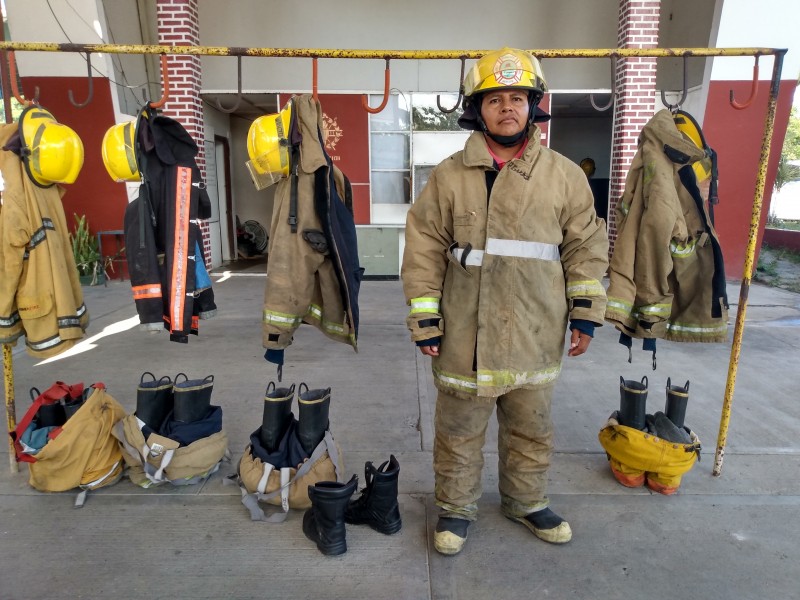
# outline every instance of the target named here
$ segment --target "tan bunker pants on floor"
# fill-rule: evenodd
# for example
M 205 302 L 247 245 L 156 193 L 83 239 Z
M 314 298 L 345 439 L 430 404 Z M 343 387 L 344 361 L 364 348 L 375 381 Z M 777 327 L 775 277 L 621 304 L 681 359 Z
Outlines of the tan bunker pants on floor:
M 487 425 L 496 404 L 499 428 L 498 439 L 499 488 L 503 513 L 509 516 L 524 516 L 534 511 L 547 507 L 549 502 L 545 494 L 553 437 L 551 417 L 551 401 L 553 389 L 552 385 L 536 389 L 517 389 L 496 398 L 455 396 L 442 391 L 438 392 L 435 415 L 435 436 L 433 453 L 436 504 L 452 516 L 473 521 L 477 518 L 477 501 L 482 493 L 481 476 L 484 459 L 482 451 Z

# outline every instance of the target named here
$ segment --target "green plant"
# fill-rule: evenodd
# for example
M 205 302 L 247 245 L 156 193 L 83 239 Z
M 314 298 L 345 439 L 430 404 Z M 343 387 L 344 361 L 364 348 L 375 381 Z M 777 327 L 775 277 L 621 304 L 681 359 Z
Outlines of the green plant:
M 91 281 L 90 285 L 96 285 L 102 272 L 102 267 L 100 263 L 100 256 L 98 240 L 96 236 L 91 234 L 86 216 L 74 214 L 75 224 L 75 228 L 74 233 L 70 233 L 70 241 L 72 246 L 73 254 L 78 271 L 80 276 L 91 276 Z

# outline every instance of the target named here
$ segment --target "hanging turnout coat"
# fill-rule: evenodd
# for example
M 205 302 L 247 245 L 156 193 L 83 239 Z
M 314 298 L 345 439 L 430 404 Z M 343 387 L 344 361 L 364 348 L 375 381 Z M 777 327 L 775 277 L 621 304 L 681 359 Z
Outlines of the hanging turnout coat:
M 179 122 L 146 108 L 137 123 L 136 158 L 143 179 L 138 196 L 126 209 L 124 221 L 126 252 L 133 294 L 141 325 L 147 329 L 168 329 L 172 341 L 187 343 L 189 334 L 198 332 L 198 312 L 195 306 L 196 280 L 196 261 L 204 259 L 195 252 L 202 243 L 198 220 L 211 217 L 210 201 L 195 158 L 198 151 L 196 143 Z
M 682 342 L 724 342 L 727 337 L 727 299 L 723 261 L 719 241 L 698 187 L 692 164 L 705 158 L 706 154 L 678 130 L 669 110 L 661 110 L 647 123 L 640 134 L 639 147 L 627 177 L 625 190 L 618 209 L 618 232 L 609 272 L 608 304 L 605 318 L 624 334 L 632 338 L 661 339 Z
M 332 162 L 324 149 L 321 104 L 309 94 L 293 97 L 290 135 L 293 152 L 290 176 L 277 184 L 269 240 L 267 275 L 264 300 L 262 330 L 264 348 L 278 350 L 290 346 L 294 332 L 302 322 L 311 324 L 332 339 L 351 345 L 356 349 L 359 319 L 358 296 L 363 269 L 359 267 L 355 226 L 352 213 L 352 195 L 349 180 Z
M 433 357 L 434 384 L 440 390 L 471 395 L 495 397 L 517 388 L 532 388 L 553 384 L 560 372 L 568 317 L 601 324 L 605 306 L 605 292 L 601 282 L 607 266 L 608 241 L 604 221 L 596 216 L 592 195 L 584 172 L 573 162 L 540 144 L 540 129 L 534 125 L 528 131 L 529 142 L 520 159 L 511 159 L 498 174 L 481 132 L 471 134 L 464 148 L 439 164 L 431 173 L 428 183 L 408 214 L 402 276 L 405 295 L 411 307 L 410 328 L 419 319 L 440 319 L 438 327 L 442 332 L 439 357 Z M 488 197 L 487 178 L 496 176 Z
M 38 358 L 52 357 L 70 348 L 82 338 L 89 321 L 89 316 L 83 301 L 82 291 L 69 237 L 69 232 L 61 200 L 64 190 L 59 186 L 39 187 L 29 178 L 20 157 L 10 150 L 0 151 L 0 168 L 4 182 L 0 212 L 0 343 L 13 345 L 20 336 L 25 335 L 28 353 Z M 0 147 L 6 146 L 18 132 L 17 124 L 0 125 Z

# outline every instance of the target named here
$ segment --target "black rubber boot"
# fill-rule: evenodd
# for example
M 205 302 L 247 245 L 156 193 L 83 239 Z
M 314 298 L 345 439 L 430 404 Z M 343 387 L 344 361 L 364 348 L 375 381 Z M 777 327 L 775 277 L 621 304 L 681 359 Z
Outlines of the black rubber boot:
M 137 387 L 136 416 L 154 431 L 158 431 L 173 408 L 173 382 L 169 376 L 164 376 L 157 380 L 151 372 L 144 372 L 141 377 L 139 386 Z M 147 375 L 151 377 L 152 381 L 144 381 Z
M 63 426 L 67 419 L 64 406 L 60 401 L 54 403 L 40 406 L 36 415 L 36 421 L 39 428 L 48 427 L 58 427 Z
M 298 437 L 304 450 L 310 455 L 323 438 L 329 424 L 330 388 L 309 390 L 305 383 L 301 383 L 298 389 Z
M 173 387 L 174 401 L 174 407 L 173 416 L 174 420 L 182 422 L 193 422 L 203 419 L 208 413 L 210 409 L 211 396 L 213 389 L 213 382 L 214 376 L 210 375 L 203 379 L 189 380 L 185 374 L 179 373 L 175 378 Z M 177 381 L 181 375 L 186 379 L 181 382 Z
M 288 429 L 292 416 L 291 409 L 295 388 L 294 384 L 288 388 L 276 388 L 274 382 L 270 382 L 265 392 L 262 423 L 259 438 L 264 449 L 270 453 L 274 452 Z
M 646 404 L 648 383 L 647 376 L 644 376 L 640 382 L 632 380 L 624 380 L 620 375 L 620 406 L 618 420 L 621 425 L 644 431 L 646 424 L 645 418 L 646 412 Z
M 684 387 L 672 386 L 670 377 L 668 378 L 666 389 L 666 398 L 665 413 L 667 417 L 678 429 L 684 426 L 686 410 L 688 401 L 689 381 L 687 381 Z
M 349 503 L 345 515 L 345 523 L 357 525 L 366 524 L 378 532 L 389 535 L 400 531 L 402 524 L 398 502 L 398 488 L 399 464 L 395 456 L 391 455 L 390 460 L 383 463 L 377 470 L 370 461 L 365 464 L 365 479 L 366 487 L 362 491 L 360 496 Z
M 344 517 L 346 509 L 352 495 L 355 491 L 358 483 L 357 476 L 355 474 L 348 483 L 332 482 L 320 482 L 309 486 L 308 491 L 312 506 L 304 513 L 303 522 L 303 531 L 307 538 L 315 542 L 320 552 L 326 555 L 338 555 L 347 552 L 345 522 Z

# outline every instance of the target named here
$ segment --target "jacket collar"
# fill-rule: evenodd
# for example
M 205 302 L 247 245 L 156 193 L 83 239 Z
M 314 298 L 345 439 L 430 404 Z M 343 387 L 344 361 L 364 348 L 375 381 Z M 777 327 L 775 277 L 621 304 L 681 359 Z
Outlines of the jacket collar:
M 469 137 L 465 145 L 463 156 L 464 165 L 468 167 L 481 167 L 492 168 L 494 161 L 488 149 L 483 132 L 473 132 Z M 538 126 L 534 124 L 528 130 L 528 136 L 529 140 L 526 148 L 520 160 L 532 164 L 541 148 L 541 132 Z
M 699 148 L 691 141 L 686 139 L 677 128 L 669 110 L 663 109 L 657 113 L 644 127 L 640 135 L 640 145 L 647 143 L 652 143 L 665 150 L 672 161 L 681 164 L 689 164 L 705 158 L 705 151 Z M 684 160 L 675 160 L 683 155 Z
M 312 173 L 327 164 L 323 148 L 323 142 L 318 137 L 323 130 L 322 123 L 322 110 L 320 104 L 309 93 L 293 97 L 293 104 L 292 109 L 295 116 L 297 130 L 301 137 L 300 150 L 301 159 L 300 165 L 304 173 Z

